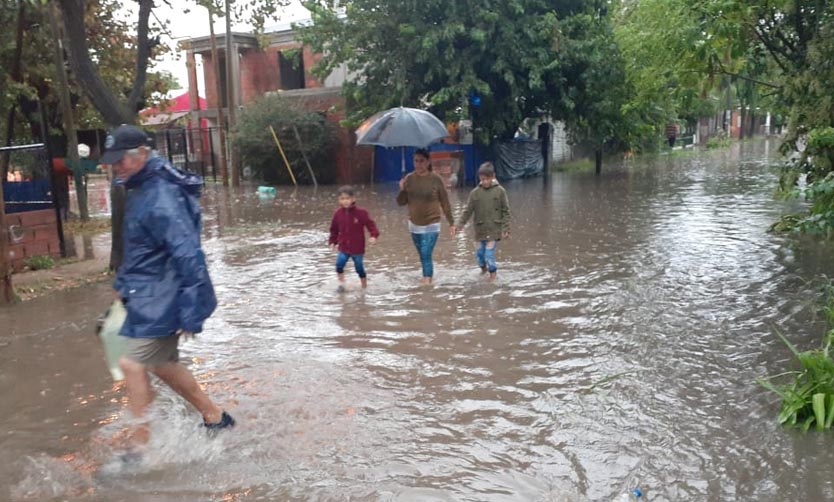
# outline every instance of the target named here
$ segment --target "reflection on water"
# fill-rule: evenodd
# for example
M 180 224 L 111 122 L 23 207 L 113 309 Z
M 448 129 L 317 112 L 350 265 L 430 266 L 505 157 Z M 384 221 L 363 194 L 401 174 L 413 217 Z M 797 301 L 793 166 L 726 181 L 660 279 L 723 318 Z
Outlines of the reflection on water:
M 364 293 L 349 268 L 348 292 L 336 293 L 334 256 L 326 246 L 328 223 L 336 204 L 333 189 L 280 191 L 274 200 L 209 188 L 205 202 L 205 245 L 221 304 L 201 336 L 181 351 L 203 384 L 239 419 L 237 430 L 211 442 L 200 433 L 197 415 L 164 389 L 153 415 L 156 437 L 143 462 L 124 473 L 113 462 L 112 444 L 126 425 L 121 391 L 111 387 L 90 324 L 108 299 L 106 284 L 0 312 L 0 322 L 13 328 L 0 357 L 0 400 L 13 404 L 0 445 L 16 461 L 0 465 L 0 477 L 15 498 L 75 497 L 93 500 L 609 500 L 637 485 L 651 501 L 714 500 L 833 499 L 834 485 L 828 472 L 834 456 L 827 437 L 784 430 L 775 423 L 777 400 L 756 385 L 755 378 L 787 369 L 791 356 L 771 331 L 777 324 L 802 348 L 816 344 L 821 325 L 814 320 L 815 277 L 831 271 L 832 260 L 817 248 L 765 233 L 785 207 L 771 198 L 777 174 L 762 142 L 738 144 L 729 150 L 631 162 L 628 169 L 611 166 L 599 179 L 591 174 L 555 174 L 547 184 L 538 179 L 506 184 L 515 215 L 512 238 L 499 246 L 499 280 L 485 282 L 474 262 L 468 233 L 453 240 L 443 233 L 436 250 L 436 286 L 419 287 L 419 264 L 392 186 L 365 187 L 358 197 L 383 232 L 379 244 L 366 253 L 370 287 Z M 459 207 L 467 195 L 463 189 L 452 196 Z M 37 316 L 48 305 L 53 319 Z

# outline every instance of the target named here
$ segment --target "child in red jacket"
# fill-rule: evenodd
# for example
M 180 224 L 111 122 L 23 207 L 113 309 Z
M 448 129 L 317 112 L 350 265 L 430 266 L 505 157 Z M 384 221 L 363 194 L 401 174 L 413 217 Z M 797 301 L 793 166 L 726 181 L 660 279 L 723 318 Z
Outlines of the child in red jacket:
M 354 188 L 350 186 L 343 186 L 338 189 L 338 200 L 340 207 L 334 214 L 331 222 L 329 243 L 332 250 L 338 250 L 336 269 L 340 283 L 344 282 L 344 268 L 349 259 L 353 260 L 355 269 L 360 279 L 362 288 L 367 288 L 367 276 L 364 268 L 363 257 L 365 250 L 365 227 L 371 235 L 369 241 L 371 245 L 375 244 L 379 234 L 376 224 L 370 217 L 367 211 L 357 206 Z M 339 289 L 343 291 L 344 287 L 340 284 Z

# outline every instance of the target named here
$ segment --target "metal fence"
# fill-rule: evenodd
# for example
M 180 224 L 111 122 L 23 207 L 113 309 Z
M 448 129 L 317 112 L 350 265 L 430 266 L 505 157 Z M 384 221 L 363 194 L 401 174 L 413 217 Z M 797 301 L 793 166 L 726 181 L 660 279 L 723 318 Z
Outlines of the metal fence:
M 64 239 L 62 219 L 67 214 L 69 207 L 69 180 L 66 172 L 61 172 L 53 167 L 46 146 L 42 143 L 15 146 L 0 147 L 0 175 L 2 175 L 2 187 L 4 198 L 4 212 L 9 214 L 48 209 L 54 209 L 56 213 L 56 228 L 63 255 Z
M 25 145 L 5 147 L 0 148 L 0 166 L 2 166 L 4 196 L 6 213 L 12 213 L 44 209 L 67 207 L 69 198 L 68 184 L 65 201 L 61 200 L 60 188 L 54 179 L 54 173 L 45 147 L 42 143 Z
M 220 127 L 211 127 L 209 128 L 174 128 L 155 131 L 151 134 L 154 142 L 154 148 L 176 166 L 184 170 L 202 175 L 204 178 L 211 176 L 216 183 L 217 173 L 220 160 Z

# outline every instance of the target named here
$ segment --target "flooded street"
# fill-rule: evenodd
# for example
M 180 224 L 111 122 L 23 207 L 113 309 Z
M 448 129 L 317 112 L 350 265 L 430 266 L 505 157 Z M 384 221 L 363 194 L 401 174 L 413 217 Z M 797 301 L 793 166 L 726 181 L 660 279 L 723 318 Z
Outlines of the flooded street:
M 92 326 L 112 297 L 108 283 L 57 294 L 0 311 L 0 398 L 2 409 L 0 499 L 136 501 L 251 500 L 390 501 L 608 501 L 637 486 L 649 501 L 713 500 L 834 500 L 834 448 L 830 434 L 803 434 L 777 425 L 778 399 L 755 383 L 757 378 L 793 369 L 789 351 L 773 332 L 776 326 L 803 350 L 818 345 L 824 325 L 817 315 L 820 275 L 834 273 L 834 261 L 810 244 L 765 232 L 787 206 L 773 198 L 778 172 L 778 140 L 738 143 L 728 150 L 696 152 L 605 166 L 601 178 L 589 173 L 555 173 L 547 183 L 536 179 L 505 184 L 513 210 L 512 237 L 498 247 L 498 281 L 486 282 L 474 262 L 470 228 L 452 240 L 445 225 L 435 252 L 435 286 L 419 287 L 419 261 L 407 231 L 405 210 L 395 205 L 396 185 L 365 186 L 357 197 L 381 228 L 380 242 L 365 255 L 370 287 L 363 293 L 349 264 L 347 293 L 336 293 L 335 256 L 326 246 L 330 218 L 336 206 L 335 188 L 280 190 L 275 200 L 260 200 L 253 189 L 235 195 L 210 186 L 204 199 L 204 244 L 220 304 L 202 335 L 182 347 L 181 354 L 202 383 L 239 421 L 235 430 L 210 441 L 199 427 L 200 416 L 167 390 L 158 395 L 151 448 L 141 467 L 126 473 L 114 466 L 113 449 L 127 423 L 122 390 L 112 384 Z M 452 192 L 457 215 L 469 189 Z

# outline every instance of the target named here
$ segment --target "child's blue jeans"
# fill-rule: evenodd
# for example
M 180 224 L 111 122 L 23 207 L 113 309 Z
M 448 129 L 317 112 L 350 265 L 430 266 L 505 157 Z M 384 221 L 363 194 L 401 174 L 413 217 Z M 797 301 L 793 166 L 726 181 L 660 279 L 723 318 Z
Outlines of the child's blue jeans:
M 429 233 L 412 233 L 411 235 L 415 246 L 419 254 L 422 267 L 422 276 L 429 278 L 433 277 L 433 268 L 432 255 L 440 232 L 431 232 Z
M 366 278 L 366 273 L 363 262 L 363 255 L 350 255 L 340 251 L 338 254 L 336 264 L 336 270 L 338 274 L 343 274 L 345 266 L 350 258 L 352 259 L 355 267 L 356 272 L 360 278 Z
M 497 241 L 480 240 L 478 244 L 476 252 L 476 257 L 478 264 L 482 269 L 486 269 L 491 273 L 495 273 L 497 270 L 496 255 Z

